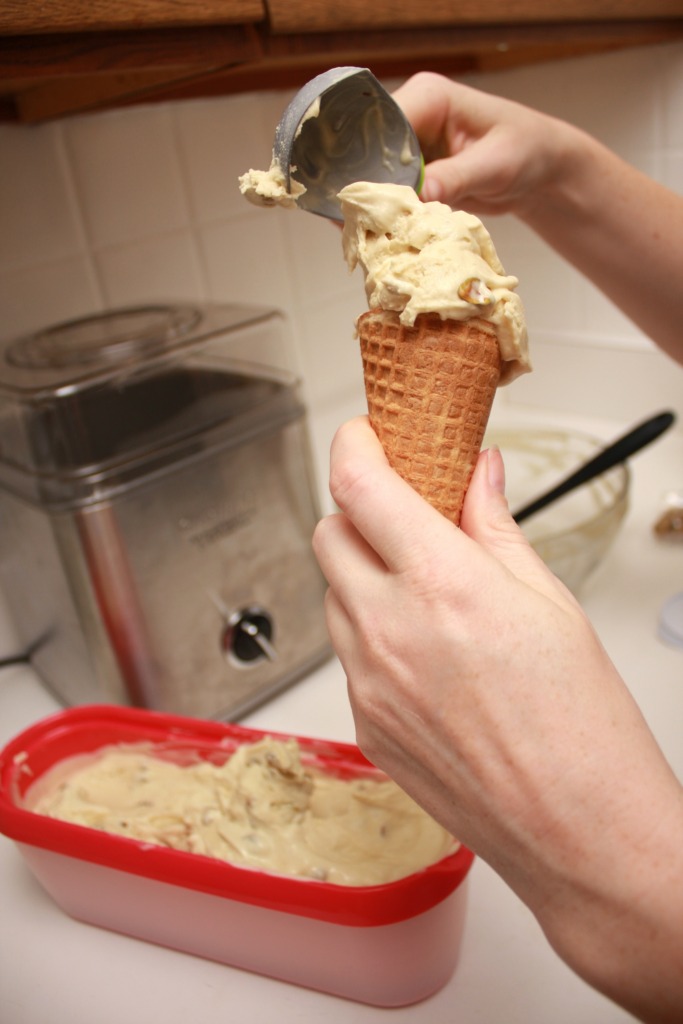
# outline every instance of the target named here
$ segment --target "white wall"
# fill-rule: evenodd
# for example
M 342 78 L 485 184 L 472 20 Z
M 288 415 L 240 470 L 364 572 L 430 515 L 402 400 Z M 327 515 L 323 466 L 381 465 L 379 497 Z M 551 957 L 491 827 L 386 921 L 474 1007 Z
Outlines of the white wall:
M 366 307 L 360 272 L 350 277 L 342 260 L 339 230 L 322 219 L 295 211 L 261 210 L 247 204 L 237 190 L 237 175 L 249 167 L 268 165 L 274 127 L 291 94 L 268 93 L 128 109 L 69 119 L 39 127 L 0 126 L 0 334 L 4 337 L 113 305 L 163 299 L 244 301 L 283 307 L 292 319 L 296 349 L 282 357 L 302 371 L 321 464 L 334 426 L 351 411 L 364 411 L 359 359 L 353 337 L 353 320 Z M 589 284 L 511 217 L 487 220 L 506 268 L 518 276 L 528 316 L 535 372 L 502 392 L 498 402 L 609 418 L 627 423 L 666 405 L 678 409 L 683 421 L 683 371 L 662 355 Z M 576 122 L 668 186 L 683 192 L 683 44 L 672 44 L 468 78 L 470 82 Z

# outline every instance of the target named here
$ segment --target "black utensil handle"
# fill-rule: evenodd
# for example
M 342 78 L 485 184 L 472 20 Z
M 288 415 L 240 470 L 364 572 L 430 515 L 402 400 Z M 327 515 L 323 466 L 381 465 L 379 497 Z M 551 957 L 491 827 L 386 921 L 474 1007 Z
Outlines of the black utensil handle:
M 518 524 L 522 521 L 575 488 L 593 479 L 597 476 L 622 462 L 658 437 L 675 422 L 674 412 L 666 411 L 649 418 L 609 445 L 577 470 L 568 476 L 556 486 L 516 512 L 513 517 Z

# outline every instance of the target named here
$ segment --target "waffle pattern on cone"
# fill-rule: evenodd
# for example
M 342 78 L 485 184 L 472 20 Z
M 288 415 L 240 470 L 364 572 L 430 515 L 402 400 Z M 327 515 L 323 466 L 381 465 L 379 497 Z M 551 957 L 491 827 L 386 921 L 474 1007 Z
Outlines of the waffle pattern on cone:
M 397 313 L 372 310 L 359 317 L 358 325 L 369 417 L 391 465 L 420 494 L 451 521 L 458 525 L 465 495 L 480 449 L 500 375 L 501 358 L 494 327 L 485 321 L 476 319 L 463 322 L 445 321 L 435 314 L 421 314 L 412 328 L 401 325 Z

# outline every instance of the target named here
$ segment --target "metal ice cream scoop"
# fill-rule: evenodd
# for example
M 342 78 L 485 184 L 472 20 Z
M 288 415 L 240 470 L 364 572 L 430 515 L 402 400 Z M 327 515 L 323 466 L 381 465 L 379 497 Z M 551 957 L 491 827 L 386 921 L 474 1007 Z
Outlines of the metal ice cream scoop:
M 286 109 L 276 129 L 273 156 L 282 169 L 288 191 L 291 190 L 291 179 L 301 183 L 306 190 L 296 201 L 300 208 L 339 221 L 343 220 L 337 194 L 343 187 L 356 181 L 387 182 L 408 185 L 419 191 L 421 185 L 424 165 L 416 136 L 400 108 L 367 68 L 339 67 L 322 73 L 310 81 L 299 91 Z

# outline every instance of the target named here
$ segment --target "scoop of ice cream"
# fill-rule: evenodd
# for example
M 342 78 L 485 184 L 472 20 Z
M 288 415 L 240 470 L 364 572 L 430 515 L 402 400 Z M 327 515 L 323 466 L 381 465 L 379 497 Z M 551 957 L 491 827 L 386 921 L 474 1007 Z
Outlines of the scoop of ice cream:
M 351 271 L 359 263 L 364 270 L 367 299 L 370 307 L 399 312 L 402 323 L 411 327 L 420 313 L 436 313 L 444 320 L 485 319 L 495 325 L 503 364 L 500 383 L 504 384 L 530 369 L 527 334 L 523 306 L 515 290 L 518 279 L 506 274 L 487 230 L 477 217 L 437 202 L 423 203 L 411 187 L 383 183 L 357 182 L 344 188 L 339 194 L 344 220 L 343 244 L 345 258 Z
M 305 187 L 294 179 L 290 177 L 290 186 L 288 190 L 281 165 L 274 158 L 268 171 L 251 169 L 239 177 L 239 188 L 245 198 L 256 205 L 265 206 L 281 206 L 287 208 L 296 208 L 297 198 L 305 191 Z

